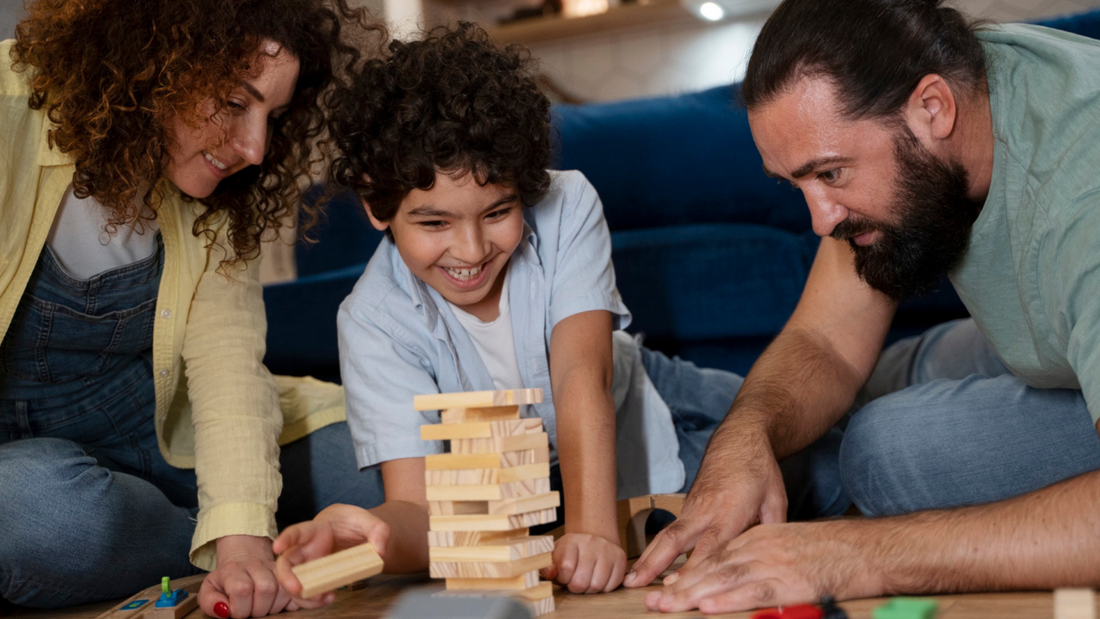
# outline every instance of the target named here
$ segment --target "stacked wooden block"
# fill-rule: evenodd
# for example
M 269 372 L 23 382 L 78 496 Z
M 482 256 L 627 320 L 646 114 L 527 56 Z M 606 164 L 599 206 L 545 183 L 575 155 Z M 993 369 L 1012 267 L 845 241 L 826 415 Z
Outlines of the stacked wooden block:
M 555 521 L 560 496 L 549 488 L 549 442 L 540 418 L 520 418 L 519 406 L 542 402 L 541 389 L 526 389 L 417 396 L 414 400 L 415 410 L 441 410 L 441 424 L 421 426 L 421 439 L 450 441 L 450 453 L 426 456 L 426 483 L 430 514 L 429 553 L 431 577 L 446 579 L 447 590 L 499 590 L 530 602 L 537 616 L 554 610 L 551 582 L 539 582 L 538 570 L 552 564 L 553 536 L 530 537 L 528 527 Z

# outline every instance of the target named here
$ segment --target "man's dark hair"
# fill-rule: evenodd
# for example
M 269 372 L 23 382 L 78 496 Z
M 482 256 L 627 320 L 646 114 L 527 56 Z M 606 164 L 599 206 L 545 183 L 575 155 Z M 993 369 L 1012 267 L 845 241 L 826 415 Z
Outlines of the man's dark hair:
M 385 58 L 368 61 L 348 88 L 336 93 L 330 125 L 331 134 L 339 151 L 331 167 L 331 178 L 338 185 L 355 189 L 379 221 L 389 221 L 394 217 L 401 202 L 413 189 L 429 190 L 434 184 L 437 171 L 456 176 L 469 172 L 481 184 L 511 183 L 521 203 L 530 207 L 545 195 L 551 181 L 547 170 L 551 159 L 549 102 L 532 78 L 530 54 L 520 46 L 497 47 L 480 27 L 464 22 L 453 29 L 435 28 L 421 40 L 409 42 L 393 41 Z
M 750 109 L 769 103 L 804 77 L 824 76 L 832 82 L 843 114 L 851 119 L 886 118 L 897 113 L 923 77 L 932 73 L 944 77 L 952 87 L 967 93 L 983 92 L 985 88 L 985 54 L 974 32 L 980 24 L 970 22 L 956 10 L 942 5 L 944 0 L 784 0 L 764 26 L 751 55 L 741 93 L 745 106 Z

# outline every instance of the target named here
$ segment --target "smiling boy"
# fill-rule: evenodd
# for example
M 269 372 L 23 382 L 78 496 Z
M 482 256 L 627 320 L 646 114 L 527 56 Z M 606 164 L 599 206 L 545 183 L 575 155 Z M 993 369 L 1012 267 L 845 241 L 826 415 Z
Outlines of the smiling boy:
M 579 172 L 550 172 L 549 104 L 529 74 L 527 58 L 516 48 L 498 49 L 478 27 L 464 25 L 453 31 L 436 31 L 423 41 L 391 44 L 389 58 L 370 63 L 338 101 L 331 130 L 342 153 L 333 164 L 334 180 L 357 191 L 373 226 L 388 233 L 339 313 L 340 354 L 351 426 L 360 467 L 380 466 L 387 501 L 370 511 L 342 506 L 323 511 L 314 522 L 289 528 L 276 542 L 282 580 L 291 592 L 300 590 L 288 567 L 366 539 L 379 548 L 391 573 L 427 568 L 428 505 L 425 497 L 424 456 L 444 451 L 444 443 L 420 441 L 419 425 L 439 422 L 438 412 L 413 412 L 412 398 L 420 394 L 541 387 L 546 401 L 529 407 L 522 415 L 540 417 L 549 436 L 553 485 L 562 489 L 565 533 L 556 544 L 552 566 L 543 572 L 575 592 L 609 591 L 621 585 L 627 565 L 616 528 L 615 498 L 685 490 L 694 478 L 708 438 L 732 402 L 742 378 L 727 372 L 708 370 L 645 349 L 621 330 L 631 318 L 615 286 L 610 236 L 595 190 Z

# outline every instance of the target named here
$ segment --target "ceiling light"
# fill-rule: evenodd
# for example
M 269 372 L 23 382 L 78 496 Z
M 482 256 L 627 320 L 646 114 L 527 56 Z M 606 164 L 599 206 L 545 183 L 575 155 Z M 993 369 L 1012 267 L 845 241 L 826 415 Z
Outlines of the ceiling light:
M 704 4 L 700 5 L 698 10 L 701 17 L 709 21 L 718 21 L 725 17 L 725 12 L 723 8 L 714 2 L 705 2 Z

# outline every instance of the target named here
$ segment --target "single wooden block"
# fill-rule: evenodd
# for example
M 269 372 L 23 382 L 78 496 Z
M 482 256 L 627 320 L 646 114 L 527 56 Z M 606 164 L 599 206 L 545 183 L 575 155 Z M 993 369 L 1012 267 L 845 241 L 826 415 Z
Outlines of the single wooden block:
M 1096 619 L 1094 593 L 1092 589 L 1078 588 L 1062 588 L 1054 590 L 1054 619 Z
M 542 402 L 542 389 L 516 389 L 510 390 L 467 392 L 419 395 L 414 397 L 414 410 L 421 411 L 440 410 L 456 408 L 479 408 L 498 407 L 515 405 L 536 404 Z
M 518 576 L 524 573 L 541 569 L 550 566 L 552 562 L 552 553 L 546 553 L 508 562 L 430 562 L 430 577 L 435 578 L 505 578 Z
M 507 578 L 446 578 L 446 590 L 474 590 L 507 591 L 519 589 L 529 589 L 539 584 L 539 577 L 537 569 L 518 576 Z
M 420 426 L 421 440 L 449 440 L 482 438 L 480 439 L 542 433 L 542 421 L 538 418 L 447 424 L 429 424 Z
M 180 619 L 188 614 L 198 606 L 198 593 L 197 592 L 191 593 L 176 605 L 171 607 L 156 608 L 154 599 L 153 607 L 148 610 L 144 615 L 145 619 Z
M 536 479 L 500 484 L 454 485 L 427 485 L 426 493 L 428 501 L 497 501 L 506 499 L 521 498 L 550 491 L 550 482 L 548 476 Z M 493 470 L 511 470 L 509 469 L 489 469 Z M 429 473 L 437 473 L 440 471 L 432 471 Z
M 459 454 L 451 453 L 429 455 L 425 457 L 425 464 L 426 470 L 492 469 L 540 463 L 549 462 L 549 451 L 547 446 L 542 448 L 500 453 Z
M 468 596 L 472 597 L 499 596 L 513 597 L 532 602 L 544 599 L 553 595 L 553 584 L 548 581 L 540 583 L 536 581 L 532 586 L 521 589 L 489 589 L 482 587 L 467 589 L 449 588 L 434 595 L 450 597 L 459 597 Z M 475 580 L 473 579 L 447 579 L 448 582 L 459 580 Z M 487 580 L 500 580 L 498 579 L 483 579 Z
M 550 596 L 534 602 L 529 602 L 534 616 L 537 617 L 554 612 L 555 607 L 554 596 Z
M 427 486 L 467 485 L 501 485 L 515 482 L 536 480 L 549 478 L 550 470 L 548 461 L 526 465 L 521 465 L 504 468 L 475 469 L 425 470 L 425 480 Z
M 659 509 L 667 511 L 679 518 L 686 494 L 665 494 L 663 495 L 648 495 L 620 500 L 617 504 L 617 520 L 621 545 L 629 558 L 639 557 L 646 545 L 645 530 L 645 522 L 655 509 Z
M 451 441 L 451 453 L 464 454 L 513 452 L 524 450 L 535 450 L 544 448 L 548 449 L 548 433 L 539 431 L 535 433 L 509 436 L 503 436 L 488 438 L 478 438 L 456 439 Z
M 449 424 L 475 422 L 485 422 L 520 419 L 519 406 L 503 406 L 501 407 L 469 408 L 455 408 L 442 410 L 440 416 L 442 424 Z
M 327 592 L 356 581 L 378 574 L 383 568 L 383 562 L 371 544 L 365 543 L 301 565 L 290 568 L 302 585 L 301 597 L 308 598 Z
M 552 552 L 554 548 L 554 540 L 552 536 L 539 536 L 514 540 L 495 545 L 436 547 L 429 547 L 429 561 L 434 562 L 509 562 L 536 555 Z
M 485 515 L 489 513 L 487 501 L 429 501 L 429 515 L 434 516 L 471 515 Z
M 555 491 L 520 498 L 495 501 L 429 501 L 429 513 L 433 516 L 472 515 L 496 514 L 501 515 L 513 515 L 539 511 L 549 508 L 554 508 L 560 505 L 560 495 Z
M 554 522 L 557 518 L 557 510 L 553 508 L 543 510 L 514 515 L 470 515 L 430 516 L 430 530 L 435 531 L 506 531 Z
M 150 611 L 154 610 L 155 604 L 162 592 L 161 584 L 157 584 L 141 591 L 123 602 L 99 615 L 96 619 L 138 619 L 146 616 Z M 197 594 L 207 574 L 200 574 L 171 581 L 171 588 L 176 589 L 183 589 L 189 593 L 188 599 L 197 600 Z
M 441 547 L 491 545 L 497 545 L 528 537 L 529 533 L 528 527 L 506 531 L 428 531 L 428 544 L 430 548 Z

